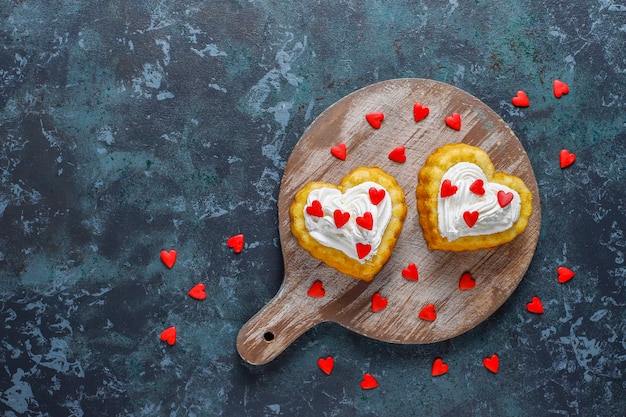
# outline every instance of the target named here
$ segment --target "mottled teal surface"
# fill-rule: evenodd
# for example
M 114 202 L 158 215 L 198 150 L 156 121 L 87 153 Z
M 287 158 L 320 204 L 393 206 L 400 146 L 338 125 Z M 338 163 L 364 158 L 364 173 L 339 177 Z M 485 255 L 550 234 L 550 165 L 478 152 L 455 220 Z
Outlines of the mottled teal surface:
M 623 416 L 626 408 L 626 32 L 626 3 L 616 0 L 578 1 L 272 1 L 266 0 L 194 1 L 61 1 L 26 0 L 0 2 L 0 414 L 4 416 L 497 416 Z M 430 78 L 454 84 L 489 104 L 512 127 L 528 152 L 540 187 L 543 221 L 537 252 L 519 288 L 497 313 L 470 332 L 446 342 L 412 346 L 386 344 L 359 336 L 334 324 L 323 324 L 308 332 L 273 362 L 260 368 L 245 364 L 236 353 L 235 338 L 241 326 L 276 293 L 283 278 L 276 205 L 283 168 L 297 140 L 318 114 L 345 95 L 370 83 L 400 77 Z M 246 245 L 241 254 L 233 254 L 224 242 L 236 233 L 245 233 Z M 195 302 L 185 294 L 198 281 L 207 284 L 208 300 Z M 173 324 L 178 328 L 178 342 L 171 348 L 159 340 L 160 331 Z M 532 102 L 528 109 L 514 108 L 509 101 L 518 89 L 526 90 Z M 159 251 L 172 248 L 180 255 L 170 271 L 159 261 Z M 562 171 L 557 162 L 562 147 L 578 155 L 574 165 Z M 430 376 L 433 358 L 442 356 L 451 369 L 445 376 Z M 577 275 L 565 285 L 556 281 L 556 268 L 562 264 L 574 269 Z M 337 361 L 330 377 L 318 370 L 316 360 L 329 354 Z M 570 93 L 557 101 L 550 87 L 557 77 L 570 85 Z M 501 358 L 498 375 L 483 369 L 481 359 L 495 353 Z M 524 307 L 534 295 L 541 297 L 546 313 L 533 316 Z M 374 374 L 381 386 L 366 392 L 358 386 L 364 372 Z

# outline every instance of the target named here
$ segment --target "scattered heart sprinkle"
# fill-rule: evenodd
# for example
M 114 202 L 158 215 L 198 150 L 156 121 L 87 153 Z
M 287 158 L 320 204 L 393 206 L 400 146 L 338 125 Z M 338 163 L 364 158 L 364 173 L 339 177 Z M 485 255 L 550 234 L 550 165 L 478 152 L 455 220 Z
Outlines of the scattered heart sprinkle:
M 418 272 L 417 266 L 413 263 L 410 263 L 406 268 L 402 270 L 402 276 L 407 279 L 410 280 L 417 281 L 419 277 Z
M 323 208 L 320 201 L 318 200 L 314 200 L 311 205 L 306 207 L 306 211 L 309 215 L 317 217 L 323 217 L 324 213 L 323 212 Z
M 347 156 L 347 149 L 345 143 L 340 143 L 336 146 L 334 146 L 330 148 L 330 153 L 331 151 L 332 156 L 343 161 L 345 161 Z
M 468 227 L 471 228 L 475 225 L 477 221 L 479 216 L 479 212 L 478 211 L 474 211 L 470 212 L 471 211 L 465 211 L 463 214 L 463 218 Z
M 334 214 L 334 221 L 337 228 L 340 228 L 348 222 L 350 218 L 350 213 L 348 212 L 344 212 L 340 209 L 336 209 L 333 214 Z
M 404 146 L 399 146 L 395 148 L 389 153 L 388 158 L 393 161 L 399 163 L 403 163 L 406 161 L 405 148 Z
M 365 116 L 367 121 L 370 125 L 376 129 L 380 128 L 384 119 L 384 113 L 380 112 L 373 112 L 375 113 L 370 113 Z
M 413 108 L 414 116 L 415 121 L 418 122 L 424 119 L 428 116 L 429 112 L 429 108 L 428 107 L 424 107 L 421 103 L 417 102 L 419 103 L 415 103 Z
M 176 250 L 171 250 L 167 251 L 163 249 L 160 253 L 160 257 L 163 263 L 170 269 L 174 266 L 175 262 L 176 262 L 177 254 Z
M 424 320 L 429 321 L 433 321 L 436 319 L 437 315 L 435 311 L 435 306 L 432 304 L 428 304 L 422 309 L 418 315 L 418 317 Z
M 373 205 L 378 205 L 384 198 L 386 194 L 385 190 L 383 189 L 378 189 L 374 187 L 372 187 L 367 191 L 369 192 L 370 200 Z
M 457 192 L 458 188 L 457 186 L 453 185 L 449 179 L 445 179 L 441 184 L 440 197 L 444 198 L 452 196 Z
M 372 296 L 371 303 L 371 309 L 374 313 L 382 310 L 387 307 L 388 302 L 387 298 L 382 297 L 378 292 Z
M 526 305 L 527 310 L 532 313 L 538 314 L 542 314 L 544 311 L 543 306 L 541 300 L 537 297 L 536 296 L 531 299 L 531 302 Z
M 357 255 L 360 259 L 364 258 L 370 253 L 372 246 L 369 244 L 360 243 L 356 243 L 356 247 Z
M 475 280 L 469 272 L 464 272 L 466 273 L 463 273 L 459 281 L 459 290 L 464 291 L 466 290 L 470 290 L 474 288 L 476 284 Z
M 202 300 L 206 299 L 205 285 L 203 283 L 199 283 L 193 287 L 189 290 L 188 295 L 193 298 L 198 300 Z
M 365 390 L 372 389 L 378 387 L 378 383 L 376 379 L 370 374 L 369 373 L 365 373 L 362 380 L 360 384 L 360 387 Z
M 228 247 L 232 248 L 235 253 L 239 253 L 242 251 L 244 244 L 244 236 L 243 234 L 239 234 L 231 237 L 227 240 L 227 243 Z
M 564 95 L 567 95 L 569 92 L 569 86 L 565 83 L 557 79 L 555 79 L 553 83 L 553 91 L 554 95 L 556 98 L 560 98 Z
M 319 358 L 317 363 L 319 367 L 326 375 L 330 375 L 333 369 L 335 362 L 333 356 L 329 356 L 325 358 Z
M 459 113 L 454 112 L 451 116 L 446 117 L 445 122 L 447 126 L 455 130 L 460 131 L 461 129 L 461 118 L 459 114 Z
M 562 266 L 557 269 L 558 277 L 558 279 L 557 277 L 559 283 L 565 283 L 572 279 L 574 277 L 575 273 L 575 272 L 568 268 L 563 266 Z
M 436 358 L 433 363 L 431 371 L 431 375 L 434 377 L 443 375 L 447 373 L 449 369 L 449 366 L 443 362 L 444 361 L 440 358 Z
M 499 357 L 495 354 L 491 356 L 491 357 L 483 359 L 483 364 L 486 369 L 495 374 L 498 373 L 499 367 Z
M 566 168 L 570 166 L 574 163 L 576 159 L 576 155 L 570 152 L 566 149 L 564 149 L 560 151 L 559 162 L 560 162 L 560 166 L 562 169 Z
M 515 195 L 511 192 L 507 192 L 503 190 L 499 190 L 497 194 L 497 196 L 498 204 L 503 208 L 507 206 L 513 199 Z
M 530 103 L 529 99 L 527 95 L 524 91 L 521 90 L 517 91 L 515 98 L 514 96 L 511 101 L 514 106 L 519 107 L 529 107 Z
M 484 181 L 481 179 L 476 179 L 470 186 L 469 188 L 471 192 L 479 196 L 483 196 L 485 193 L 484 185 Z
M 160 340 L 165 342 L 170 346 L 175 344 L 176 342 L 176 328 L 173 326 L 162 331 L 160 335 Z
M 326 292 L 324 288 L 323 289 L 323 284 L 321 280 L 316 280 L 311 286 L 307 292 L 307 295 L 314 298 L 322 298 L 325 296 Z
M 358 216 L 356 219 L 356 223 L 361 227 L 367 230 L 373 230 L 373 216 L 371 212 L 365 212 L 362 216 Z

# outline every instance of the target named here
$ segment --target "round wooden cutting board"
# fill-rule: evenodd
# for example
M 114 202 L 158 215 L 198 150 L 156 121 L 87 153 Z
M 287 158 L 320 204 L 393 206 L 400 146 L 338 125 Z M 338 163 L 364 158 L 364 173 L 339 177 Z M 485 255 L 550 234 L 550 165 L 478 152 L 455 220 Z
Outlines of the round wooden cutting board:
M 277 295 L 242 327 L 237 338 L 237 348 L 242 358 L 252 364 L 263 364 L 272 360 L 308 329 L 322 322 L 331 321 L 371 338 L 393 343 L 418 344 L 443 341 L 472 329 L 496 311 L 513 292 L 526 272 L 535 251 L 540 231 L 541 213 L 537 183 L 527 154 L 513 132 L 495 112 L 475 97 L 451 85 L 424 79 L 395 79 L 374 84 L 348 95 L 323 112 L 310 126 L 296 145 L 285 168 L 278 200 L 279 229 L 285 269 L 284 281 Z M 497 170 L 520 177 L 531 191 L 533 198 L 533 212 L 526 230 L 511 242 L 492 249 L 459 253 L 428 250 L 418 218 L 415 193 L 418 173 L 429 154 L 442 145 L 457 142 L 478 146 L 488 153 Z M 407 216 L 391 258 L 370 283 L 342 274 L 313 257 L 298 245 L 290 230 L 289 208 L 296 193 L 311 181 L 339 184 L 344 176 L 357 166 L 378 166 L 397 179 L 406 196 Z M 472 290 L 459 291 L 459 279 L 468 271 L 477 283 Z M 430 109 L 429 116 L 418 122 L 413 118 L 413 105 L 417 102 Z M 365 114 L 384 112 L 384 121 L 378 130 L 366 122 Z M 399 146 L 405 146 L 406 163 L 394 162 L 388 158 L 389 152 Z M 332 156 L 329 149 L 341 142 L 347 146 L 347 157 L 344 162 Z M 434 304 L 437 316 L 433 321 L 422 320 L 417 314 L 428 304 Z M 449 128 L 444 120 L 455 112 L 460 114 L 462 122 L 460 131 Z M 402 272 L 411 262 L 418 266 L 418 281 L 404 279 Z M 307 292 L 317 279 L 322 282 L 325 295 L 320 298 L 308 296 Z M 388 300 L 386 308 L 372 313 L 372 298 L 375 293 Z

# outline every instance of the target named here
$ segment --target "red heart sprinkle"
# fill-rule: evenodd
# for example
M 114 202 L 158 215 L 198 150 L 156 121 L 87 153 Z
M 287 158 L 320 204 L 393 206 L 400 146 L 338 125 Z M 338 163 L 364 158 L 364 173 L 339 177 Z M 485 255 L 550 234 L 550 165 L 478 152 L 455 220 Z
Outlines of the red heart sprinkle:
M 334 365 L 334 358 L 331 356 L 329 356 L 325 358 L 319 358 L 317 362 L 317 363 L 319 367 L 326 375 L 330 375 L 333 369 Z
M 467 225 L 471 228 L 475 225 L 478 219 L 479 215 L 478 211 L 469 212 L 471 211 L 467 211 L 463 213 L 463 218 Z
M 171 269 L 176 261 L 177 255 L 177 254 L 176 250 L 172 250 L 168 251 L 162 250 L 160 253 L 160 258 L 165 265 L 170 269 Z
M 532 313 L 541 314 L 544 312 L 543 306 L 541 301 L 538 297 L 534 297 L 530 300 L 532 301 L 526 305 L 527 310 Z
M 360 387 L 365 390 L 372 389 L 378 387 L 378 383 L 376 379 L 370 374 L 366 372 L 363 376 L 363 379 L 360 384 Z
M 202 300 L 206 299 L 205 285 L 203 283 L 199 283 L 193 287 L 189 290 L 188 295 L 193 298 L 198 300 Z
M 565 149 L 564 149 L 560 151 L 560 167 L 563 169 L 567 167 L 568 167 L 574 163 L 576 159 L 576 155 L 572 153 Z
M 521 91 L 517 91 L 516 96 L 512 98 L 511 102 L 514 106 L 519 107 L 529 107 L 530 103 L 529 99 L 527 95 L 524 91 L 520 90 Z
M 564 283 L 570 280 L 574 277 L 575 273 L 575 272 L 570 269 L 562 266 L 557 269 L 558 277 L 558 282 L 560 283 Z
M 459 290 L 463 291 L 472 289 L 475 287 L 476 283 L 475 281 L 469 272 L 464 272 L 466 273 L 463 273 L 459 281 Z
M 307 295 L 314 298 L 322 298 L 324 297 L 326 292 L 324 288 L 323 289 L 323 284 L 321 280 L 316 280 L 311 286 L 307 292 Z
M 356 218 L 356 223 L 363 228 L 367 230 L 372 230 L 373 228 L 373 217 L 371 212 L 365 212 L 363 215 Z
M 314 200 L 310 206 L 306 207 L 306 213 L 312 216 L 319 217 L 323 217 L 324 213 L 323 214 L 323 209 L 320 201 L 318 200 Z
M 334 210 L 334 221 L 337 228 L 340 228 L 347 223 L 350 217 L 350 213 L 348 212 L 343 212 L 339 209 Z
M 406 268 L 402 270 L 402 276 L 405 278 L 409 280 L 417 281 L 418 279 L 418 270 L 415 264 L 414 263 L 410 263 Z
M 402 163 L 406 162 L 405 147 L 403 146 L 398 146 L 391 151 L 388 156 L 389 159 L 395 162 Z
M 515 195 L 511 192 L 506 192 L 502 190 L 499 190 L 497 194 L 497 199 L 500 206 L 502 208 L 506 207 L 513 199 Z
M 459 113 L 454 112 L 451 116 L 446 117 L 445 122 L 447 126 L 455 130 L 460 131 L 461 129 L 461 118 L 459 114 Z
M 242 251 L 244 244 L 244 236 L 243 234 L 239 234 L 231 237 L 227 240 L 227 243 L 228 247 L 233 248 L 234 253 L 239 253 Z
M 477 179 L 469 187 L 470 191 L 477 195 L 482 196 L 485 194 L 484 183 L 485 182 L 481 179 Z
M 556 98 L 560 98 L 564 95 L 568 94 L 569 92 L 569 86 L 565 83 L 557 79 L 555 79 L 553 83 L 553 91 L 554 95 Z
M 416 122 L 418 122 L 422 120 L 428 116 L 429 112 L 429 108 L 427 107 L 423 107 L 421 103 L 417 102 L 418 103 L 415 103 L 413 108 L 414 118 Z
M 338 159 L 343 160 L 341 161 L 346 160 L 347 152 L 346 146 L 344 143 L 340 143 L 336 146 L 330 147 L 330 151 L 332 155 Z
M 458 188 L 457 186 L 453 185 L 449 179 L 445 179 L 441 184 L 440 197 L 443 198 L 449 197 L 453 195 L 457 192 Z
M 435 320 L 437 316 L 435 310 L 435 308 L 433 304 L 428 304 L 422 309 L 418 315 L 418 317 L 424 320 L 430 321 L 434 321 Z
M 378 205 L 384 198 L 386 193 L 384 189 L 376 189 L 375 187 L 371 187 L 369 190 L 370 201 L 371 201 L 373 205 Z
M 165 341 L 170 346 L 175 344 L 176 342 L 176 328 L 173 326 L 162 331 L 160 335 L 160 339 L 161 341 Z
M 495 354 L 491 356 L 491 357 L 483 359 L 483 364 L 485 368 L 493 373 L 498 373 L 499 367 L 499 357 Z
M 443 375 L 448 372 L 449 368 L 449 366 L 443 362 L 444 361 L 440 358 L 436 358 L 433 363 L 431 371 L 431 375 L 434 377 Z
M 387 307 L 388 301 L 387 299 L 383 297 L 377 292 L 372 296 L 371 303 L 371 309 L 374 313 L 382 310 Z
M 384 119 L 384 114 L 381 112 L 376 112 L 372 113 L 366 114 L 366 119 L 370 125 L 376 129 L 380 128 Z
M 359 259 L 363 259 L 365 257 L 369 254 L 371 250 L 371 246 L 370 244 L 356 243 L 356 247 L 357 253 Z

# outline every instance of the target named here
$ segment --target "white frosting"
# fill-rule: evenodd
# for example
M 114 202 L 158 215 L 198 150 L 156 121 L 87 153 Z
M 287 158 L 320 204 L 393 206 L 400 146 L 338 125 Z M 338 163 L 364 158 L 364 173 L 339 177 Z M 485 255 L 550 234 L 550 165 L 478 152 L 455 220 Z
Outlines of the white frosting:
M 441 235 L 451 241 L 464 236 L 474 236 L 492 234 L 507 230 L 518 220 L 521 206 L 521 199 L 517 192 L 504 185 L 496 183 L 488 183 L 484 173 L 480 167 L 475 164 L 467 162 L 461 162 L 451 167 L 443 176 L 441 181 L 450 180 L 453 186 L 457 186 L 457 191 L 451 196 L 441 198 L 441 192 L 438 197 L 438 225 Z M 498 191 L 514 194 L 511 202 L 502 208 L 498 201 Z M 465 221 L 463 215 L 466 211 L 473 212 L 478 212 L 478 218 L 475 224 L 471 227 Z M 485 193 L 481 196 L 471 191 L 470 186 L 477 180 L 482 180 Z
M 347 190 L 342 194 L 340 190 L 333 188 L 322 188 L 313 190 L 309 193 L 304 211 L 305 223 L 310 235 L 320 244 L 339 250 L 359 262 L 364 263 L 376 254 L 381 243 L 383 234 L 392 216 L 392 202 L 386 189 L 384 198 L 376 206 L 370 201 L 369 189 L 373 187 L 378 190 L 385 189 L 379 184 L 369 181 L 360 184 Z M 335 225 L 334 212 L 338 209 L 351 214 L 348 222 L 339 228 Z M 357 218 L 367 212 L 371 212 L 373 220 L 373 228 L 369 230 L 357 224 Z M 306 208 L 312 205 L 316 199 L 321 203 L 323 211 L 323 217 L 314 216 L 307 213 Z M 357 243 L 371 245 L 371 251 L 360 260 L 356 248 Z

